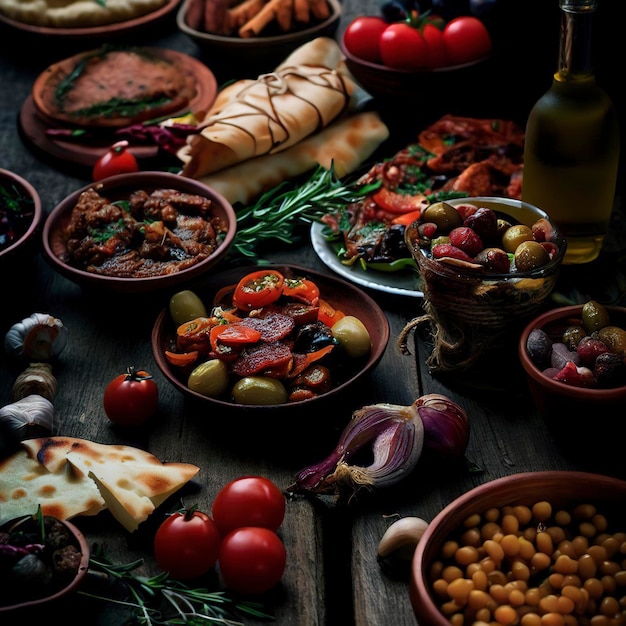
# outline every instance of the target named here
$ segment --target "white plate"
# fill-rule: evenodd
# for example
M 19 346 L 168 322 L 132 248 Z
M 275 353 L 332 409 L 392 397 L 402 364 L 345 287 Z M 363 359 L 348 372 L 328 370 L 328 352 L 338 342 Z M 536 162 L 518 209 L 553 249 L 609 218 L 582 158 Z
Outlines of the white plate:
M 378 272 L 374 270 L 365 270 L 358 266 L 346 266 L 340 262 L 331 246 L 327 243 L 322 234 L 323 225 L 319 223 L 314 223 L 311 228 L 310 235 L 313 248 L 323 263 L 329 268 L 349 281 L 374 290 L 405 296 L 423 298 L 423 292 L 419 290 L 419 273 L 407 270 L 396 272 Z

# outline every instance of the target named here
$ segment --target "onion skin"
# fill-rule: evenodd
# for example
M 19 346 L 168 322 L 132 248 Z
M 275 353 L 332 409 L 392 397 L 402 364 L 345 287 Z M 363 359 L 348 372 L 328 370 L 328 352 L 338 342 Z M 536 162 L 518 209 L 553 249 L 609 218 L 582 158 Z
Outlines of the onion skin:
M 416 404 L 417 411 L 421 418 L 424 426 L 424 448 L 434 453 L 442 459 L 451 460 L 459 460 L 463 458 L 469 442 L 470 426 L 467 414 L 460 406 L 442 394 L 427 394 L 417 399 Z

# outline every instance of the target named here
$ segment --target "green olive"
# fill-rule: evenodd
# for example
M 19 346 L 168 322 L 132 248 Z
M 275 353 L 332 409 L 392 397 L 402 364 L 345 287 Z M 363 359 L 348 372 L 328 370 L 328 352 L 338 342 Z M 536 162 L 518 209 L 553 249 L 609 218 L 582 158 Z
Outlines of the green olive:
M 574 351 L 584 336 L 585 337 L 587 334 L 585 329 L 580 326 L 569 326 L 564 332 L 562 336 L 562 342 L 567 346 L 570 351 Z
M 530 271 L 543 266 L 549 262 L 550 258 L 549 254 L 545 248 L 539 243 L 531 240 L 522 242 L 515 250 L 514 257 L 515 265 L 518 271 L 523 272 Z
M 451 205 L 442 201 L 429 205 L 423 212 L 421 218 L 421 222 L 428 222 L 436 224 L 439 233 L 443 234 L 447 234 L 454 228 L 462 226 L 463 220 L 457 210 Z
M 232 397 L 234 401 L 240 404 L 253 405 L 266 405 L 283 404 L 288 401 L 288 394 L 286 389 L 282 382 L 276 379 L 260 376 L 249 376 L 243 378 L 236 383 L 232 390 Z
M 184 290 L 174 294 L 170 299 L 169 304 L 169 310 L 171 318 L 177 326 L 199 317 L 207 317 L 207 311 L 205 306 L 201 299 L 191 290 Z
M 332 326 L 331 331 L 333 335 L 339 342 L 351 358 L 358 358 L 369 354 L 371 347 L 371 337 L 365 325 L 357 317 L 346 315 L 339 320 Z
M 623 357 L 626 356 L 626 330 L 616 326 L 606 326 L 598 331 L 598 338 L 610 349 L 612 353 L 617 354 Z
M 190 374 L 186 385 L 192 390 L 203 395 L 214 398 L 220 396 L 227 390 L 229 383 L 229 378 L 228 369 L 225 363 L 218 359 L 213 359 L 202 363 L 195 368 Z
M 583 326 L 589 334 L 596 332 L 603 328 L 609 324 L 609 316 L 607 310 L 600 304 L 594 300 L 590 300 L 583 305 L 582 312 L 582 316 Z
M 514 253 L 519 245 L 524 242 L 533 240 L 533 237 L 531 228 L 522 224 L 518 224 L 512 226 L 505 231 L 502 237 L 502 246 L 505 251 L 509 253 Z

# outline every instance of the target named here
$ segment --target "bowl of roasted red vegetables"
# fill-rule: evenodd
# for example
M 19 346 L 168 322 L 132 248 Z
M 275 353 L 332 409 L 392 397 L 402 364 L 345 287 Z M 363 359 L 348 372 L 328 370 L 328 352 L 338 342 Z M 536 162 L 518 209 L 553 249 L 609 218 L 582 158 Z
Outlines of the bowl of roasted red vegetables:
M 435 626 L 455 624 L 597 624 L 607 620 L 624 621 L 626 588 L 621 582 L 626 574 L 623 551 L 625 538 L 626 520 L 623 503 L 626 498 L 626 481 L 596 473 L 572 471 L 537 471 L 509 475 L 483 483 L 453 500 L 434 517 L 420 539 L 412 562 L 410 598 L 418 622 Z
M 610 455 L 612 450 L 622 458 L 621 443 L 626 427 L 623 417 L 626 410 L 626 307 L 605 305 L 595 300 L 589 300 L 582 304 L 556 308 L 542 312 L 530 321 L 520 335 L 518 349 L 520 361 L 525 371 L 532 398 L 547 423 L 570 451 L 584 451 L 585 455 L 593 454 Z
M 221 273 L 199 290 L 183 290 L 174 294 L 155 322 L 152 334 L 152 347 L 155 360 L 165 377 L 185 395 L 212 406 L 243 411 L 265 408 L 275 412 L 307 407 L 322 400 L 330 400 L 363 379 L 379 363 L 389 341 L 389 324 L 383 312 L 373 299 L 350 283 L 309 269 L 295 266 L 270 265 L 262 267 L 237 268 Z
M 148 292 L 169 289 L 200 277 L 213 268 L 227 254 L 236 232 L 236 216 L 231 204 L 220 194 L 199 181 L 168 172 L 145 171 L 115 175 L 85 186 L 66 197 L 51 212 L 43 225 L 43 251 L 48 262 L 56 271 L 85 288 L 128 293 Z

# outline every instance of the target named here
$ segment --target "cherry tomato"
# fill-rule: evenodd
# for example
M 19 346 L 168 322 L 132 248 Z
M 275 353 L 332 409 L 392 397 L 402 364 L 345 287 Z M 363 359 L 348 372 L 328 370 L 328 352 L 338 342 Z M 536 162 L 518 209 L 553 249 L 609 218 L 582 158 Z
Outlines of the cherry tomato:
M 478 18 L 471 16 L 460 16 L 450 21 L 443 30 L 443 38 L 449 62 L 453 65 L 466 63 L 483 58 L 490 53 L 492 45 L 488 30 Z
M 137 172 L 139 167 L 136 157 L 127 149 L 130 142 L 123 140 L 112 145 L 106 153 L 98 159 L 94 166 L 92 175 L 93 181 L 99 181 L 105 178 L 119 174 Z
M 384 64 L 390 68 L 408 70 L 415 70 L 428 67 L 428 47 L 426 42 L 419 30 L 405 23 L 396 23 L 387 26 L 380 37 L 379 44 L 381 57 Z
M 273 531 L 277 530 L 281 524 L 285 515 L 286 503 L 285 497 L 277 485 L 267 478 L 260 476 L 243 476 L 228 483 L 219 491 L 213 501 L 212 510 L 213 519 L 222 536 L 237 528 L 245 526 L 254 526 L 263 527 Z
M 221 540 L 217 528 L 209 515 L 192 508 L 181 512 L 177 512 L 168 517 L 158 528 L 154 540 L 154 554 L 156 562 L 161 569 L 169 573 L 172 578 L 179 579 L 189 579 L 198 577 L 208 572 L 216 564 L 219 554 Z
M 421 32 L 428 46 L 428 67 L 432 69 L 446 66 L 448 63 L 447 54 L 442 30 L 432 23 L 429 22 L 424 25 Z
M 273 588 L 281 580 L 286 564 L 286 551 L 283 543 L 276 533 L 266 528 L 249 526 L 233 530 L 222 539 L 219 554 L 219 565 L 225 585 L 233 591 L 243 594 L 261 594 Z
M 312 280 L 301 278 L 296 279 L 285 279 L 283 287 L 283 295 L 304 303 L 316 306 L 319 300 L 320 290 Z
M 331 304 L 324 300 L 320 299 L 317 319 L 322 322 L 330 328 L 335 323 L 345 315 L 342 311 L 335 309 Z
M 126 373 L 118 376 L 106 386 L 103 398 L 103 404 L 106 415 L 113 422 L 121 426 L 138 426 L 144 424 L 156 413 L 158 405 L 158 388 L 151 375 L 145 371 L 136 369 L 131 366 Z
M 240 280 L 236 287 L 232 297 L 233 304 L 239 309 L 244 310 L 249 310 L 265 306 L 274 302 L 281 296 L 284 283 L 284 277 L 280 272 L 270 269 L 266 269 L 249 273 Z
M 374 63 L 381 63 L 382 59 L 380 53 L 379 44 L 380 36 L 389 24 L 383 18 L 375 16 L 361 16 L 354 19 L 347 27 L 343 36 L 343 40 L 345 47 L 350 53 L 359 58 Z

